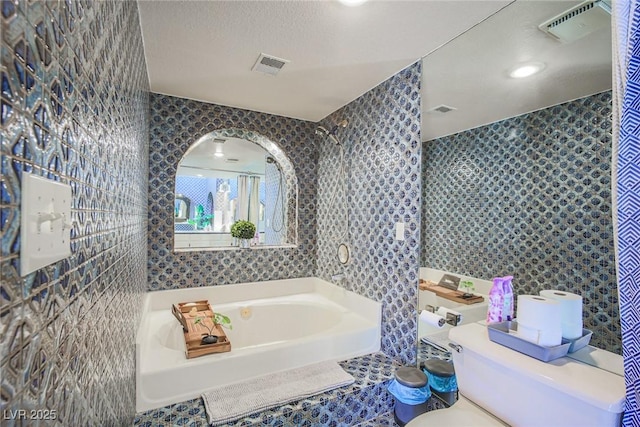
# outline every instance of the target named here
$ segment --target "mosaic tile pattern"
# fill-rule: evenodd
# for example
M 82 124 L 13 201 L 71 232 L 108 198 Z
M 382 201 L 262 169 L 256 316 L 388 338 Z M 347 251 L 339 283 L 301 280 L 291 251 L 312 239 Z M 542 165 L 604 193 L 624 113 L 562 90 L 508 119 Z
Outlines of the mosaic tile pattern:
M 394 411 L 392 410 L 374 419 L 366 421 L 357 425 L 357 427 L 397 427 L 400 425 L 396 423 L 394 415 Z M 442 401 L 433 395 L 426 403 L 427 407 L 427 412 L 440 409 L 446 409 L 448 406 Z
M 0 207 L 1 247 L 0 317 L 1 389 L 0 408 L 3 412 L 3 425 L 60 425 L 64 426 L 117 425 L 129 423 L 134 412 L 134 338 L 139 317 L 140 297 L 146 285 L 148 137 L 148 85 L 136 3 L 116 1 L 3 1 L 0 6 L 2 31 L 1 68 L 2 173 Z M 19 274 L 20 255 L 19 222 L 21 214 L 21 175 L 28 172 L 72 185 L 71 257 L 20 278 Z M 56 421 L 7 420 L 4 410 L 54 410 Z
M 341 285 L 354 292 L 383 303 L 382 351 L 404 364 L 415 364 L 417 327 L 416 316 L 419 263 L 421 198 L 420 87 L 421 63 L 416 63 L 323 120 L 320 124 L 329 129 L 344 118 L 349 121 L 348 127 L 338 130 L 336 135 L 344 148 L 345 174 L 340 174 L 340 149 L 328 138 L 321 139 L 318 176 L 318 276 L 328 280 L 335 274 L 344 274 L 347 280 Z M 351 246 L 351 261 L 345 267 L 338 262 L 336 254 L 338 245 L 344 241 Z M 405 222 L 405 241 L 395 241 L 395 222 Z
M 399 366 L 396 362 L 380 353 L 343 361 L 339 364 L 356 379 L 354 384 L 317 395 L 307 399 L 261 412 L 223 425 L 228 426 L 276 426 L 280 427 L 317 426 L 347 426 L 359 424 L 388 412 L 392 408 L 393 398 L 386 390 L 386 385 L 393 377 L 395 371 Z M 207 426 L 207 418 L 202 399 L 198 398 L 186 402 L 155 410 L 147 411 L 136 416 L 133 425 L 143 427 L 153 427 L 182 425 L 192 427 Z
M 150 155 L 149 178 L 149 266 L 148 270 L 149 290 L 159 290 L 313 276 L 315 271 L 316 235 L 315 215 L 316 211 L 317 152 L 313 135 L 315 127 L 314 123 L 272 115 L 151 93 Z M 173 253 L 173 198 L 177 165 L 188 148 L 202 136 L 216 131 L 221 136 L 237 136 L 263 143 L 283 167 L 288 192 L 298 187 L 298 219 L 297 226 L 294 218 L 287 222 L 287 238 L 298 242 L 298 247 L 257 250 L 200 251 Z M 296 211 L 295 204 L 288 204 L 288 212 Z M 289 193 L 287 200 L 295 200 Z
M 519 294 L 537 294 L 540 290 L 556 288 L 583 295 L 585 327 L 594 331 L 591 344 L 618 353 L 622 352 L 611 209 L 611 92 L 606 92 L 425 143 L 423 151 L 423 239 L 421 265 L 490 280 L 493 276 L 514 275 L 514 289 Z
M 396 427 L 399 425 L 395 422 L 393 410 L 389 412 L 384 414 L 372 420 L 366 421 L 362 423 L 357 425 L 357 427 Z

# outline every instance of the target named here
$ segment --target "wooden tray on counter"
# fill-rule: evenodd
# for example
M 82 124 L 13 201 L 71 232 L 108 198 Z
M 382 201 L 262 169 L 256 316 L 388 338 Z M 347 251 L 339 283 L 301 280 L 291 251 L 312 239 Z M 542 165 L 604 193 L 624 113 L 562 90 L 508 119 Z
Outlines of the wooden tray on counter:
M 223 329 L 220 325 L 214 325 L 212 320 L 214 312 L 208 300 L 199 300 L 201 301 L 179 303 L 172 305 L 172 313 L 178 320 L 181 324 L 183 328 L 186 351 L 186 356 L 188 359 L 214 353 L 227 352 L 231 350 L 231 344 Z M 218 336 L 218 342 L 210 344 L 203 344 L 201 341 L 202 337 L 210 333 L 205 326 L 212 328 L 212 334 Z M 195 323 L 198 317 L 203 318 L 202 323 Z
M 455 302 L 463 304 L 468 305 L 479 303 L 484 301 L 484 298 L 482 296 L 473 294 L 471 297 L 464 297 L 463 299 L 464 292 L 457 290 L 453 290 L 440 286 L 434 282 L 430 281 L 425 281 L 420 278 L 419 289 L 422 290 L 426 290 L 430 291 L 434 293 L 438 296 Z

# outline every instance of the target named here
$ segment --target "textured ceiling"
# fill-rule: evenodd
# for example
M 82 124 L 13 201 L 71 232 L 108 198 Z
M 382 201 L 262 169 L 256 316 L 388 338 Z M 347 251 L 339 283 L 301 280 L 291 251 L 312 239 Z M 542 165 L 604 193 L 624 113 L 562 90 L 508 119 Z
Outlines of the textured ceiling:
M 428 140 L 605 90 L 611 88 L 611 30 L 602 30 L 570 44 L 563 45 L 538 30 L 538 24 L 578 3 L 574 1 L 379 1 L 373 0 L 358 7 L 346 7 L 336 1 L 199 1 L 139 0 L 139 6 L 151 91 L 160 93 L 317 122 L 423 57 L 423 111 L 441 104 L 457 107 L 456 111 L 439 116 L 423 112 L 422 139 Z M 276 77 L 250 71 L 261 52 L 290 60 Z M 548 66 L 541 74 L 522 80 L 509 79 L 506 72 L 517 63 L 529 60 L 544 61 Z
M 369 90 L 507 4 L 508 1 L 373 1 L 358 7 L 347 7 L 335 1 L 158 1 L 141 0 L 139 4 L 146 59 L 152 92 L 160 93 L 313 121 L 318 121 Z M 261 52 L 292 61 L 275 77 L 250 71 Z

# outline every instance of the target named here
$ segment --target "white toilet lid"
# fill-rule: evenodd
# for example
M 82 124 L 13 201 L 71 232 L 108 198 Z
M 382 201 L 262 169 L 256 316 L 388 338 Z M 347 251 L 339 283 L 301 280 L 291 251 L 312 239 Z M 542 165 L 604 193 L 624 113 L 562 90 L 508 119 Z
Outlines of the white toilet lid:
M 509 426 L 465 398 L 461 395 L 455 404 L 449 408 L 445 409 L 430 411 L 417 417 L 409 422 L 405 427 L 416 427 L 427 426 L 432 427 L 437 426 L 460 427 L 502 427 Z

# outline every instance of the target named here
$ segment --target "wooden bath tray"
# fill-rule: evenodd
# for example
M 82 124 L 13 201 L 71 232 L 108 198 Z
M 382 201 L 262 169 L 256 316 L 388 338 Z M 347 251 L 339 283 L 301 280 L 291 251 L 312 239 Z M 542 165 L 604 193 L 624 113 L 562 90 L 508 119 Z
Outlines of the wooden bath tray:
M 183 329 L 186 348 L 186 356 L 188 359 L 214 353 L 229 352 L 231 349 L 231 343 L 220 325 L 214 325 L 212 320 L 214 312 L 211 306 L 207 300 L 203 300 L 193 302 L 172 304 L 172 313 L 182 325 Z M 202 337 L 209 334 L 208 330 L 203 323 L 212 328 L 212 334 L 218 336 L 218 342 L 211 344 L 203 344 L 201 341 Z M 198 317 L 202 318 L 202 323 L 195 323 Z
M 483 297 L 479 295 L 474 295 L 474 294 L 470 297 L 464 297 L 463 299 L 464 292 L 456 290 L 453 290 L 440 286 L 434 282 L 430 281 L 425 281 L 421 279 L 419 285 L 420 290 L 426 290 L 430 291 L 434 293 L 438 296 L 455 302 L 463 304 L 468 305 L 479 303 L 484 301 Z

